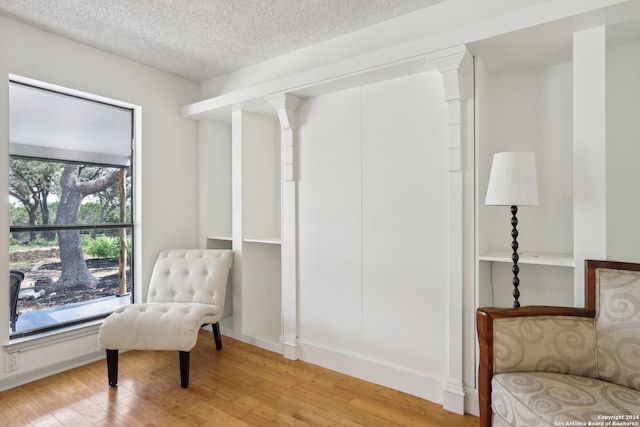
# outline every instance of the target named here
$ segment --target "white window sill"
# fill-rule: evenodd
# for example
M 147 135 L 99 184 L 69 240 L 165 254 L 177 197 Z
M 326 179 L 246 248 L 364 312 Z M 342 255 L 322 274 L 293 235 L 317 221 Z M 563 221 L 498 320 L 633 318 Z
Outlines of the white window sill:
M 18 352 L 36 349 L 48 346 L 52 344 L 64 342 L 91 335 L 97 335 L 99 329 L 104 319 L 97 320 L 73 326 L 24 337 L 13 339 L 3 347 L 7 353 Z

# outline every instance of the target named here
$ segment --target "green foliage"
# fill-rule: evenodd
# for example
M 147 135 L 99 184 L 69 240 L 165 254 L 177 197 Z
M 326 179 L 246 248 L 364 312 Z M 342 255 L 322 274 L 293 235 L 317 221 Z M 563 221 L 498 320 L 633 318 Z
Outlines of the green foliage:
M 27 211 L 22 207 L 18 207 L 10 205 L 9 210 L 9 214 L 10 224 L 14 225 L 17 224 L 29 224 L 29 217 Z
M 58 237 L 57 233 L 52 233 L 48 234 L 42 233 L 37 233 L 37 237 L 35 240 L 31 240 L 30 233 L 24 232 L 26 233 L 11 233 L 9 236 L 9 251 L 15 251 L 26 250 L 38 248 L 48 248 L 52 246 L 58 246 Z
M 37 232 L 33 233 L 27 232 L 11 232 L 9 242 L 11 251 L 38 248 L 45 248 L 58 245 L 57 237 L 57 233 L 53 232 Z M 34 239 L 30 238 L 32 234 L 36 235 Z
M 113 238 L 104 236 L 100 236 L 96 238 L 85 236 L 82 242 L 84 252 L 88 255 L 101 258 L 116 258 L 119 256 L 120 242 L 118 237 Z
M 99 203 L 91 202 L 84 202 L 80 207 L 78 218 L 78 223 L 83 224 L 95 224 L 104 222 L 102 219 L 102 208 Z

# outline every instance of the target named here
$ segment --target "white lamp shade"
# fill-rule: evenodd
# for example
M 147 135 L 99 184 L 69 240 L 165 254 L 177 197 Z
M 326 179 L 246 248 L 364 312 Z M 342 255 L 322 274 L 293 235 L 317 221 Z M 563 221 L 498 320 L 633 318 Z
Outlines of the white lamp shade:
M 501 152 L 494 155 L 485 202 L 486 205 L 523 206 L 533 206 L 538 205 L 538 189 L 534 153 L 528 152 Z

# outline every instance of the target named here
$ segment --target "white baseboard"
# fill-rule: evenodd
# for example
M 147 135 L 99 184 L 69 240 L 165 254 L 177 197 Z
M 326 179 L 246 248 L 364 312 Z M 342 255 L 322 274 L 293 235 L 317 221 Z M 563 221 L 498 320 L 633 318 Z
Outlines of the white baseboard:
M 445 379 L 432 377 L 420 372 L 412 371 L 396 366 L 389 365 L 379 361 L 363 359 L 357 355 L 353 355 L 342 353 L 334 349 L 323 348 L 309 343 L 299 342 L 298 353 L 299 359 L 317 365 L 351 376 L 373 383 L 404 392 L 438 404 L 443 404 L 443 388 L 445 384 Z
M 300 360 L 307 362 L 370 382 L 400 391 L 429 401 L 443 406 L 445 402 L 445 394 L 446 378 L 441 378 L 395 366 L 380 361 L 363 359 L 358 355 L 346 354 L 334 349 L 327 348 L 300 341 L 298 341 L 298 356 Z M 479 415 L 477 389 L 465 385 L 462 394 L 458 393 L 455 402 L 459 409 L 454 412 L 467 413 L 477 416 Z
M 15 387 L 39 380 L 43 378 L 98 361 L 105 358 L 105 351 L 95 351 L 87 354 L 33 370 L 21 373 L 4 378 L 0 382 L 0 391 L 4 391 Z M 104 376 L 105 386 L 108 385 L 107 373 L 105 364 L 105 369 Z
M 220 328 L 222 336 L 228 336 L 239 341 L 259 347 L 279 354 L 283 354 L 282 344 L 273 342 L 266 340 L 249 336 L 243 334 L 237 333 L 233 330 L 222 326 Z M 205 328 L 211 329 L 210 326 L 205 326 Z M 224 347 L 224 340 L 223 345 Z
M 284 357 L 290 360 L 298 360 L 298 344 L 297 339 L 293 339 L 281 338 L 283 353 Z
M 453 412 L 463 415 L 465 411 L 465 388 L 463 384 L 449 381 L 444 385 L 443 392 L 443 405 L 444 409 Z
M 478 390 L 476 388 L 472 388 L 466 387 L 465 390 L 465 412 L 475 416 L 479 416 Z

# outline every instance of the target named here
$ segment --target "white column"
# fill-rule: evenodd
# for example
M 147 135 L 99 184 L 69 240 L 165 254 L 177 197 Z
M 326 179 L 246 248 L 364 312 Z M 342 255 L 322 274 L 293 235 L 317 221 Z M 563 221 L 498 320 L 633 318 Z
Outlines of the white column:
M 297 220 L 296 215 L 297 193 L 296 181 L 297 177 L 296 162 L 297 158 L 296 151 L 298 140 L 298 108 L 301 102 L 298 98 L 285 94 L 276 94 L 265 98 L 277 111 L 281 127 L 281 157 L 282 171 L 281 220 L 281 228 L 282 285 L 282 309 L 283 323 L 282 334 L 283 354 L 286 359 L 297 360 L 298 334 L 298 295 L 297 272 Z
M 584 260 L 589 258 L 596 259 L 606 259 L 606 138 L 605 27 L 601 26 L 574 33 L 573 42 L 573 102 L 574 194 L 574 259 L 575 263 L 574 280 L 574 303 L 576 307 L 584 307 Z
M 233 330 L 243 332 L 242 321 L 242 280 L 243 246 L 243 208 L 242 204 L 243 200 L 243 184 L 242 180 L 243 162 L 243 146 L 242 142 L 243 136 L 243 111 L 238 107 L 234 106 L 232 113 L 232 139 L 231 148 L 232 176 L 231 180 L 232 226 L 232 246 L 234 253 L 234 263 L 232 271 L 233 302 Z
M 472 211 L 465 213 L 465 206 L 473 206 L 473 199 L 466 201 L 472 189 L 465 189 L 465 180 L 469 174 L 473 174 L 468 165 L 466 148 L 468 140 L 466 131 L 468 122 L 473 117 L 467 117 L 466 102 L 472 96 L 473 66 L 472 56 L 465 46 L 459 46 L 441 51 L 442 55 L 431 61 L 443 78 L 445 100 L 448 104 L 449 194 L 449 298 L 448 302 L 449 314 L 448 320 L 449 344 L 448 352 L 449 364 L 446 383 L 443 390 L 443 403 L 444 409 L 461 414 L 465 413 L 465 389 L 463 381 L 463 365 L 464 314 L 463 303 L 465 281 L 473 283 L 472 276 L 465 272 L 466 265 L 473 265 L 473 259 L 468 259 L 469 245 L 473 247 L 473 238 L 465 239 L 469 233 L 468 221 L 473 222 Z

